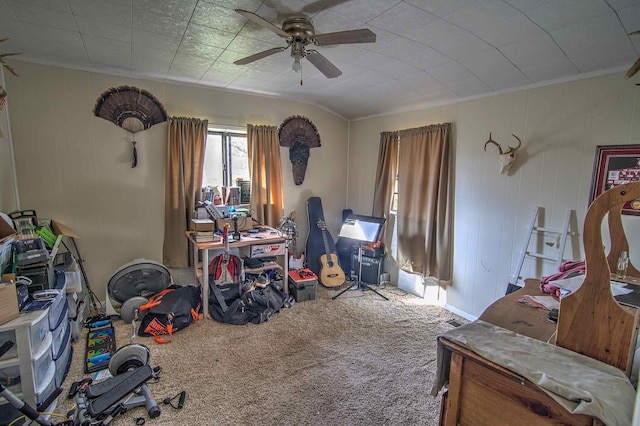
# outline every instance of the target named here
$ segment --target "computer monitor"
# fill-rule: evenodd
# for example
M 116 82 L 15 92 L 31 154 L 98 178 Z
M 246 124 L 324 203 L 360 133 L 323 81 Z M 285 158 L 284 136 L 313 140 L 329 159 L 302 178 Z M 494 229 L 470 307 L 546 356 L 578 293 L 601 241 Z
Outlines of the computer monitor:
M 353 239 L 355 240 L 374 243 L 378 241 L 381 231 L 386 219 L 369 216 L 351 214 L 344 221 L 339 234 L 340 237 Z

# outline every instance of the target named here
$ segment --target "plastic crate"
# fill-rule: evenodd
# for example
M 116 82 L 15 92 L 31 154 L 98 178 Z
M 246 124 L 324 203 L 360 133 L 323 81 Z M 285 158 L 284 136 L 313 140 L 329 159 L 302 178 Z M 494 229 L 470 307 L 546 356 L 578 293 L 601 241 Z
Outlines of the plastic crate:
M 301 302 L 311 300 L 315 300 L 318 282 L 316 280 L 300 282 L 296 282 L 289 278 L 289 289 L 290 293 L 295 297 L 296 302 Z

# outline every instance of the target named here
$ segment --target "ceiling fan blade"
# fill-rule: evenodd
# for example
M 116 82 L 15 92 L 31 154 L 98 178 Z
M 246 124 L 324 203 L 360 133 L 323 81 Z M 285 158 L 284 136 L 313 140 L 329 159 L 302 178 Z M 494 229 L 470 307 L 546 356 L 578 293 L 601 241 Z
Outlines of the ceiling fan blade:
M 333 45 L 340 44 L 363 43 L 374 43 L 376 40 L 376 34 L 368 29 L 358 29 L 354 30 L 349 30 L 316 35 L 313 42 L 318 45 Z
M 245 65 L 255 61 L 269 56 L 283 51 L 287 49 L 287 47 L 277 47 L 279 48 L 274 48 L 261 52 L 255 54 L 233 62 L 238 65 Z
M 636 61 L 632 66 L 626 73 L 625 75 L 625 79 L 628 79 L 635 75 L 640 69 L 640 58 L 636 60 Z
M 251 21 L 267 29 L 272 31 L 278 35 L 285 38 L 289 37 L 289 34 L 284 31 L 270 22 L 259 16 L 251 12 L 245 10 L 239 9 L 235 9 L 235 11 Z
M 322 73 L 328 78 L 335 78 L 341 75 L 342 73 L 336 66 L 318 52 L 314 50 L 307 50 L 306 59 L 310 62 Z

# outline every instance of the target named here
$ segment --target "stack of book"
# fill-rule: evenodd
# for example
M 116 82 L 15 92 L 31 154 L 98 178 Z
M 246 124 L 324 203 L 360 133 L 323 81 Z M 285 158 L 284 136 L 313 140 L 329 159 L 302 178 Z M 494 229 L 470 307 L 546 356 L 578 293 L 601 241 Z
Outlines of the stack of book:
M 213 231 L 195 231 L 191 233 L 192 238 L 197 242 L 211 242 L 216 240 L 216 236 L 214 235 Z

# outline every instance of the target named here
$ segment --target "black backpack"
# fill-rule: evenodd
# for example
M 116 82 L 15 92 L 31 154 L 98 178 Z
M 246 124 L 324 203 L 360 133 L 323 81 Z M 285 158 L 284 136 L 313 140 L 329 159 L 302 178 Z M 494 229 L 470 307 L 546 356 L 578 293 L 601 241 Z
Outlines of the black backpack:
M 138 336 L 154 336 L 156 340 L 161 343 L 167 341 L 159 336 L 166 335 L 171 336 L 174 332 L 178 331 L 186 327 L 199 318 L 201 310 L 201 288 L 198 286 L 184 286 L 172 285 L 165 290 L 149 298 L 149 302 L 138 309 L 144 314 L 138 332 Z
M 217 290 L 219 291 L 226 305 L 226 310 L 219 304 L 218 299 L 213 293 L 213 287 L 217 284 L 210 282 L 209 312 L 213 319 L 220 322 L 231 324 L 242 325 L 250 322 L 258 324 L 268 320 L 271 315 L 279 311 L 284 305 L 287 299 L 287 295 L 281 290 L 273 284 L 269 284 L 265 287 L 256 289 L 251 291 L 243 292 L 241 284 L 232 283 L 232 284 L 217 285 Z

